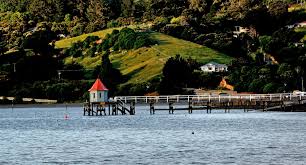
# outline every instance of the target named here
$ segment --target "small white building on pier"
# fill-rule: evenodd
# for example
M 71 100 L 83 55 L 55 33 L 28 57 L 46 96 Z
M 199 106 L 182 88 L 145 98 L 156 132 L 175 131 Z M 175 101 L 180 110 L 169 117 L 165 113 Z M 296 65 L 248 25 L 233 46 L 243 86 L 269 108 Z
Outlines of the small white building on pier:
M 90 89 L 88 90 L 90 94 L 90 101 L 91 103 L 104 102 L 108 102 L 108 89 L 106 87 L 99 78 L 98 78 Z

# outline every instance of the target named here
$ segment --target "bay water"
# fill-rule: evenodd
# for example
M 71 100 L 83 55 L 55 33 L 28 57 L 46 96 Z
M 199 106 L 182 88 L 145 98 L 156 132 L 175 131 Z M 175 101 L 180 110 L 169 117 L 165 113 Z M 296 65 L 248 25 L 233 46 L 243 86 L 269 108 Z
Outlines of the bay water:
M 306 113 L 276 112 L 245 112 L 237 110 L 226 113 L 222 111 L 214 111 L 210 114 L 206 114 L 205 111 L 196 111 L 192 114 L 188 114 L 187 111 L 178 111 L 171 115 L 164 111 L 159 111 L 154 115 L 150 115 L 148 106 L 137 106 L 135 116 L 83 116 L 82 107 L 53 107 L 0 108 L 0 164 L 244 164 L 286 164 L 306 164 Z

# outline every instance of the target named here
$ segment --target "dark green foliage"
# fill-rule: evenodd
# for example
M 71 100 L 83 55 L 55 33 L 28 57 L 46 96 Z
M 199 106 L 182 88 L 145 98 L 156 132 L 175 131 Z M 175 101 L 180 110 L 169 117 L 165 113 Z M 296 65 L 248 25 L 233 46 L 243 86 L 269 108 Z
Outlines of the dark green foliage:
M 113 20 L 109 21 L 107 24 L 107 28 L 119 27 L 120 25 L 117 21 Z
M 82 34 L 83 34 L 83 33 L 85 29 L 85 25 L 80 23 L 77 24 L 77 25 L 72 28 L 71 32 L 71 36 L 78 36 Z
M 83 56 L 82 55 L 82 48 L 83 44 L 80 42 L 75 42 L 77 43 L 73 43 L 71 47 L 65 50 L 64 54 L 67 56 L 71 56 L 75 58 Z
M 62 69 L 67 71 L 62 71 L 60 77 L 61 75 L 61 79 L 76 80 L 84 79 L 84 74 L 83 76 L 84 70 L 84 68 L 80 65 L 76 63 L 71 63 L 73 64 L 68 64 L 63 67 L 64 68 Z
M 1 33 L 3 33 L 0 29 L 0 55 L 2 55 L 5 51 L 6 53 L 6 45 L 3 34 Z
M 136 38 L 136 34 L 135 31 L 129 28 L 125 28 L 121 30 L 118 37 L 118 42 L 121 49 L 128 49 L 126 50 L 132 49 Z
M 187 60 L 183 59 L 180 55 L 176 55 L 174 58 L 172 57 L 167 61 L 163 69 L 163 77 L 160 86 L 160 94 L 172 94 L 185 92 L 181 88 L 190 87 L 188 86 L 191 82 L 194 69 L 198 69 L 199 65 L 197 62 L 191 59 L 187 59 Z
M 278 89 L 279 89 L 281 85 L 276 83 L 272 83 L 274 82 L 266 84 L 263 88 L 263 93 L 270 93 L 279 92 Z
M 48 55 L 52 54 L 52 52 L 54 45 L 49 44 L 56 38 L 56 34 L 55 33 L 51 31 L 51 27 L 47 24 L 43 23 L 43 24 L 37 26 L 36 29 L 25 37 L 21 46 L 22 49 L 32 49 L 36 54 L 43 55 Z
M 86 55 L 86 56 L 93 57 L 96 55 L 96 47 L 95 46 L 91 47 L 91 48 L 87 50 Z
M 83 48 L 90 48 L 91 44 L 96 41 L 100 39 L 98 36 L 88 36 L 83 42 Z
M 79 42 L 81 41 L 72 44 L 72 46 L 64 51 L 65 56 L 71 56 L 75 58 L 84 56 L 83 55 L 83 52 L 86 51 L 86 56 L 92 57 L 96 56 L 96 52 L 102 52 L 102 48 L 101 45 L 97 45 L 96 42 L 96 41 L 100 39 L 99 37 L 95 36 L 88 36 L 83 42 Z
M 108 89 L 109 89 L 111 93 L 109 94 L 111 95 L 116 91 L 117 87 L 120 83 L 124 81 L 124 79 L 121 73 L 118 69 L 115 69 L 112 65 L 112 64 L 109 59 L 109 51 L 107 51 L 103 54 L 101 63 L 102 62 L 100 70 L 100 77 L 105 84 Z
M 47 56 L 26 56 L 28 57 L 24 57 L 17 61 L 16 66 L 16 71 L 15 75 L 17 80 L 22 81 L 27 81 L 44 80 L 48 80 L 55 76 L 57 73 L 56 74 L 57 65 L 57 61 L 51 57 Z
M 101 48 L 98 45 L 98 50 L 100 50 L 102 47 L 102 50 L 106 51 L 111 48 L 113 48 L 114 51 L 123 50 L 137 49 L 142 47 L 146 47 L 152 45 L 156 43 L 156 41 L 150 38 L 150 37 L 147 33 L 141 32 L 136 32 L 132 29 L 128 28 L 123 28 L 121 31 L 115 30 L 110 34 L 107 34 L 104 39 L 101 45 Z

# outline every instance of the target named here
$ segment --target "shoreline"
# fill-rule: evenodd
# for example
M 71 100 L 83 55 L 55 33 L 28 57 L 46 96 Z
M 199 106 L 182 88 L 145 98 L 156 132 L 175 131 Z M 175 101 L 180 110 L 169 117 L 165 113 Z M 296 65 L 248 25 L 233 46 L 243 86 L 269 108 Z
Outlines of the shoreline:
M 68 106 L 66 107 L 81 107 L 84 105 L 81 103 L 61 103 L 57 104 L 14 104 L 13 106 L 8 104 L 4 105 L 0 105 L 0 111 L 1 109 L 16 108 L 51 108 L 64 107 Z

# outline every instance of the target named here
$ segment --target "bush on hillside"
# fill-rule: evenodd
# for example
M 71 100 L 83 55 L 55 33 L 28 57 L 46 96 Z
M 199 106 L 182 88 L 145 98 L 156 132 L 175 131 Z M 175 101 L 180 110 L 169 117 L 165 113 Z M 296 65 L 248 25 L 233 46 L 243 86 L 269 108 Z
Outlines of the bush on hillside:
M 107 23 L 107 28 L 112 28 L 121 26 L 120 25 L 120 23 L 119 22 L 115 20 L 112 20 Z
M 72 28 L 71 32 L 71 36 L 74 36 L 72 37 L 77 36 L 78 36 L 82 34 L 83 34 L 83 33 L 85 29 L 85 28 L 84 24 L 80 23 L 77 24 L 77 25 Z
M 98 36 L 88 36 L 83 42 L 83 48 L 90 48 L 91 44 L 92 44 L 96 41 L 100 39 Z
M 113 50 L 117 51 L 121 49 L 124 50 L 136 49 L 152 45 L 156 43 L 156 41 L 150 38 L 150 36 L 146 33 L 140 32 L 136 32 L 132 29 L 128 28 L 125 28 L 120 31 L 116 30 L 115 30 L 110 34 L 106 35 L 104 40 L 102 44 L 102 49 L 105 51 L 111 48 L 113 48 Z

